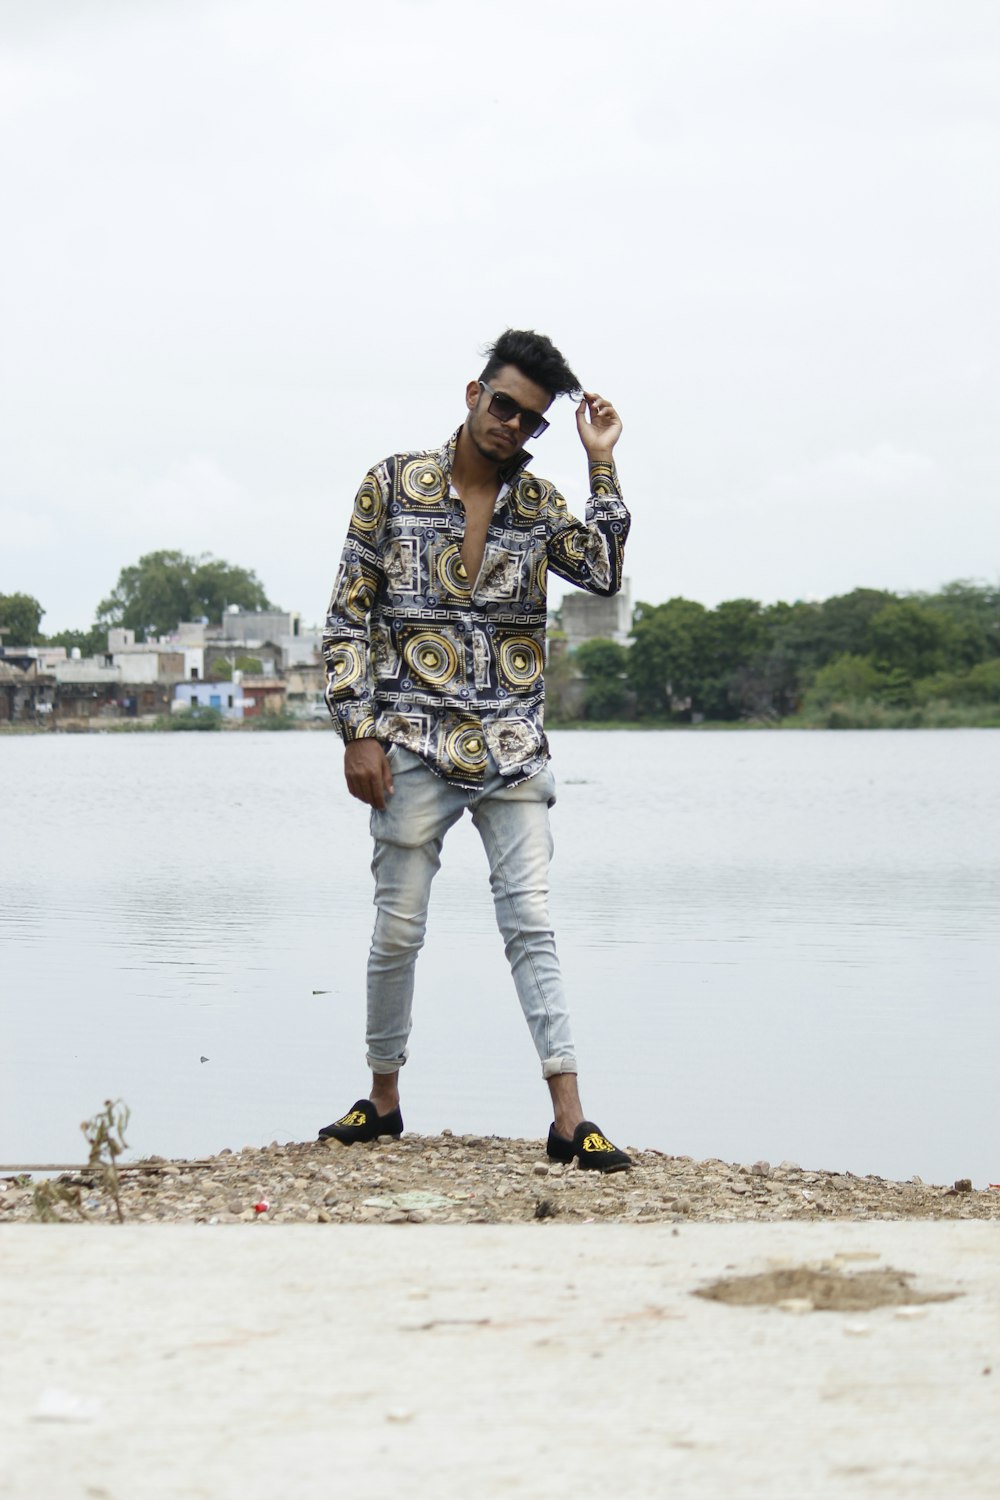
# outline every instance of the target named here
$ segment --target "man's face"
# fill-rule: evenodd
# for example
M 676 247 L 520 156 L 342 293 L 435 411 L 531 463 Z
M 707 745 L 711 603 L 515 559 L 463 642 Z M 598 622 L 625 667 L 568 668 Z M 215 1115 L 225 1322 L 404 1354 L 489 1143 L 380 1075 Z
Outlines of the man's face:
M 467 404 L 469 411 L 465 426 L 471 440 L 483 457 L 502 464 L 507 461 L 523 446 L 525 436 L 517 416 L 506 422 L 491 413 L 489 407 L 493 397 L 477 380 L 467 386 Z M 505 365 L 488 381 L 495 393 L 509 397 L 521 408 L 539 415 L 544 414 L 552 403 L 554 397 L 530 380 L 515 365 Z

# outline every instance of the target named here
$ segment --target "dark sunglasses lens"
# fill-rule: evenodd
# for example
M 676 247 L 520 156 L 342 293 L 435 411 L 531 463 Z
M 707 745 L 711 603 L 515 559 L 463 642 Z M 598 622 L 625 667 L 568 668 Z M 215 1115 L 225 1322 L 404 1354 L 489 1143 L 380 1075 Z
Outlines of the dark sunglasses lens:
M 548 421 L 539 414 L 520 408 L 512 398 L 502 393 L 494 393 L 489 405 L 489 411 L 503 422 L 508 423 L 517 416 L 520 430 L 524 437 L 539 437 L 549 426 Z
M 499 393 L 494 395 L 490 403 L 489 410 L 503 422 L 509 422 L 516 416 L 520 415 L 520 407 L 508 396 Z

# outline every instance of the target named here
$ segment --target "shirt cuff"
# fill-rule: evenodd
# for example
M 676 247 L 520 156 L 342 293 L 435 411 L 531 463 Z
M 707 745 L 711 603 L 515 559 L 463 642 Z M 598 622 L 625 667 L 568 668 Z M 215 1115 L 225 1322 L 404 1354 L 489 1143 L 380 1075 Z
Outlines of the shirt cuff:
M 610 498 L 615 499 L 622 499 L 614 458 L 604 461 L 589 461 L 590 492 L 594 499 Z
M 336 727 L 345 745 L 357 740 L 376 737 L 375 717 L 372 705 L 352 702 L 350 704 L 332 705 L 332 711 Z

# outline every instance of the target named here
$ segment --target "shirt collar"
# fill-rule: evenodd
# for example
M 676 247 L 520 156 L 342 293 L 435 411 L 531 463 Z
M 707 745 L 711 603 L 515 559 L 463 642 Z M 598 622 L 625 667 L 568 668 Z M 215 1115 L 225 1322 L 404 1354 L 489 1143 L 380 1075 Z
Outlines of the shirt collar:
M 522 447 L 497 471 L 503 487 L 510 487 L 531 460 L 531 454 Z M 461 426 L 438 452 L 438 462 L 449 482 L 455 458 L 459 436 L 462 429 Z

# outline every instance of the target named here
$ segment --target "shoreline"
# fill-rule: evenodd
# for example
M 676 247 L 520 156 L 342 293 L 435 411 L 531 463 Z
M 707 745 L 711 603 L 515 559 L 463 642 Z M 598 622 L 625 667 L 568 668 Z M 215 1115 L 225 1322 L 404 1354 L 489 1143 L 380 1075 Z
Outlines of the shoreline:
M 313 1141 L 221 1152 L 198 1160 L 168 1160 L 156 1156 L 118 1166 L 123 1222 L 140 1224 L 355 1223 L 521 1224 L 539 1222 L 627 1224 L 978 1219 L 1000 1221 L 1000 1190 L 994 1187 L 973 1188 L 967 1179 L 948 1186 L 805 1168 L 794 1162 L 741 1164 L 629 1149 L 635 1164 L 633 1171 L 607 1175 L 547 1161 L 543 1141 L 443 1133 L 437 1136 L 410 1135 L 346 1147 L 335 1142 Z M 115 1201 L 92 1169 L 29 1168 L 0 1166 L 0 1224 L 38 1223 L 44 1217 L 34 1194 L 46 1179 L 57 1191 L 44 1213 L 49 1222 L 115 1222 Z
M 588 732 L 605 733 L 621 732 L 645 734 L 690 734 L 795 732 L 800 733 L 889 732 L 895 734 L 909 731 L 1000 730 L 1000 716 L 956 716 L 952 722 L 917 721 L 885 723 L 846 722 L 833 724 L 794 720 L 770 721 L 708 721 L 700 723 L 653 723 L 638 721 L 574 721 L 547 723 L 546 732 L 552 734 Z M 333 724 L 307 720 L 290 724 L 286 721 L 273 725 L 257 720 L 246 723 L 226 720 L 210 729 L 172 726 L 168 729 L 150 720 L 89 720 L 50 725 L 0 723 L 0 738 L 112 734 L 132 735 L 194 733 L 257 734 L 261 733 L 336 732 Z

